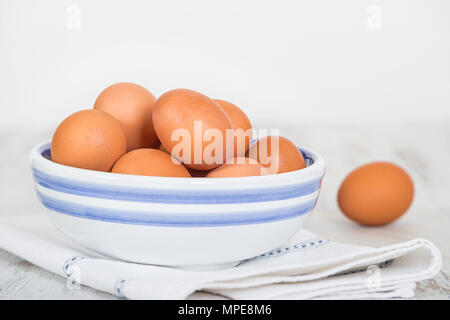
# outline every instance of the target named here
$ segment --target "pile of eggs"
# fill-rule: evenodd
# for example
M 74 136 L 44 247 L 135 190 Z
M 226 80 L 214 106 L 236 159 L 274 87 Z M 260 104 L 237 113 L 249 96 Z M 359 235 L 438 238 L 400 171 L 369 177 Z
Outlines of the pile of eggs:
M 95 101 L 93 109 L 78 111 L 62 121 L 54 133 L 51 144 L 51 160 L 57 163 L 79 168 L 125 174 L 172 177 L 198 177 L 215 178 L 253 176 L 282 173 L 301 169 L 306 167 L 303 156 L 294 143 L 284 137 L 270 136 L 262 138 L 250 146 L 252 139 L 252 125 L 245 113 L 237 106 L 224 100 L 212 99 L 196 91 L 185 89 L 177 89 L 166 92 L 157 99 L 144 87 L 131 83 L 117 83 L 103 90 Z M 276 140 L 278 157 L 271 157 L 271 144 Z M 208 137 L 211 130 L 219 134 Z M 212 151 L 208 149 L 214 143 L 216 149 Z M 226 139 L 230 131 L 232 135 L 231 139 Z M 209 150 L 212 157 L 205 157 Z M 187 134 L 177 136 L 177 132 Z
M 63 120 L 54 133 L 51 144 L 51 158 L 54 162 L 79 168 L 123 174 L 188 178 L 195 177 L 217 178 L 255 176 L 282 173 L 306 168 L 302 154 L 293 142 L 281 136 L 267 136 L 252 144 L 252 125 L 245 113 L 238 107 L 227 101 L 210 98 L 193 90 L 177 89 L 166 92 L 157 99 L 144 87 L 131 83 L 117 83 L 103 90 L 95 101 L 93 109 L 76 112 Z M 340 209 L 350 219 L 365 225 L 383 225 L 396 220 L 408 210 L 414 195 L 414 185 L 408 174 L 401 168 L 391 163 L 375 162 L 356 169 L 345 178 L 339 189 L 337 200 Z M 211 153 L 213 162 L 203 157 L 212 143 L 216 143 L 216 149 Z M 270 153 L 276 140 L 278 157 Z M 212 128 L 218 135 L 204 138 Z M 174 135 L 177 130 L 187 134 L 179 141 L 181 136 Z M 231 129 L 232 135 L 230 139 L 226 139 Z

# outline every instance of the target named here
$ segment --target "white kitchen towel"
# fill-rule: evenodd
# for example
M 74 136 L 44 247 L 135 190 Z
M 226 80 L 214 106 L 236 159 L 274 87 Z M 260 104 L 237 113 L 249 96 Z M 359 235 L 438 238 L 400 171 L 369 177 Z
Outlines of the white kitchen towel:
M 428 240 L 418 239 L 379 248 L 349 245 L 333 242 L 306 231 L 300 231 L 285 245 L 260 256 L 242 262 L 236 267 L 211 271 L 191 271 L 172 268 L 131 263 L 109 259 L 84 250 L 63 236 L 48 220 L 42 213 L 11 217 L 7 216 L 0 219 L 0 247 L 38 266 L 68 278 L 67 285 L 71 288 L 76 288 L 78 283 L 129 299 L 185 299 L 197 291 L 204 291 L 233 299 L 337 299 L 396 298 L 413 297 L 416 282 L 432 278 L 440 269 L 442 261 L 439 250 Z

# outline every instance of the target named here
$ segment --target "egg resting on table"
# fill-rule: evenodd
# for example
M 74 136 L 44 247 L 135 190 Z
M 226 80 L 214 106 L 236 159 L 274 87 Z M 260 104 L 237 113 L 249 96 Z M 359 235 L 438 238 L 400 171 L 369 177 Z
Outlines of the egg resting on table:
M 125 154 L 127 149 L 126 138 L 125 134 L 120 124 L 117 120 L 107 113 L 99 110 L 82 110 L 71 115 L 62 121 L 57 128 L 53 136 L 51 144 L 51 157 L 52 161 L 65 165 L 80 168 L 101 171 L 109 171 L 118 158 Z
M 366 225 L 381 225 L 389 223 L 399 218 L 407 211 L 411 204 L 414 196 L 414 187 L 413 182 L 406 171 L 394 164 L 386 162 L 374 162 L 362 166 L 351 172 L 344 180 L 339 188 L 338 197 L 338 204 L 342 212 L 349 218 L 356 222 Z
M 103 90 L 97 98 L 94 104 L 94 109 L 105 111 L 111 115 L 119 121 L 123 128 L 127 138 L 128 151 L 140 148 L 155 148 L 159 146 L 159 142 L 153 126 L 152 116 L 154 105 L 156 100 L 152 93 L 142 86 L 132 83 L 123 82 L 114 84 Z

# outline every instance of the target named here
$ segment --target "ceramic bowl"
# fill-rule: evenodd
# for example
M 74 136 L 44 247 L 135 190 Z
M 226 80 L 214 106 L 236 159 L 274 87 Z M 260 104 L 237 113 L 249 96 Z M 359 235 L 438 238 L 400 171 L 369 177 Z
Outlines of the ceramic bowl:
M 132 262 L 187 268 L 216 268 L 234 265 L 242 260 L 254 257 L 281 245 L 302 227 L 307 217 L 316 205 L 325 170 L 323 158 L 311 150 L 300 148 L 307 163 L 306 169 L 275 175 L 235 178 L 189 178 L 155 177 L 118 174 L 80 169 L 55 163 L 50 160 L 50 142 L 45 142 L 35 147 L 30 154 L 30 163 L 39 200 L 47 209 L 50 220 L 67 236 L 82 246 L 103 255 Z

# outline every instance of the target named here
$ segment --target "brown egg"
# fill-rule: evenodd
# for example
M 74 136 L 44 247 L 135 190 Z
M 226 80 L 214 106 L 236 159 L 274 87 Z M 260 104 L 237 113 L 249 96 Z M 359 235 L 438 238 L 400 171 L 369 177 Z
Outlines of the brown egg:
M 159 146 L 159 142 L 153 126 L 152 115 L 154 105 L 156 100 L 153 94 L 139 84 L 125 83 L 117 83 L 110 86 L 103 90 L 97 98 L 94 105 L 94 109 L 102 110 L 108 113 L 118 120 L 124 129 L 127 139 L 128 151 L 140 148 L 155 148 Z
M 222 108 L 213 100 L 202 94 L 191 90 L 183 89 L 177 89 L 166 92 L 158 99 L 154 108 L 153 117 L 154 126 L 157 134 L 164 148 L 188 167 L 197 170 L 207 170 L 212 169 L 225 162 L 227 157 L 226 146 L 226 134 L 229 129 L 232 135 L 233 126 L 231 120 Z M 233 156 L 233 150 L 231 150 L 228 155 Z
M 150 176 L 175 177 L 191 177 L 191 176 L 185 167 L 175 159 L 173 158 L 167 153 L 156 149 L 145 148 L 143 149 L 136 149 L 125 154 L 117 161 L 111 171 L 114 173 L 141 175 Z
M 381 225 L 389 223 L 397 219 L 405 213 L 410 206 L 412 202 L 414 194 L 414 186 L 412 181 L 408 174 L 401 168 L 391 163 L 383 162 L 373 162 L 358 168 L 351 172 L 344 180 L 339 189 L 338 196 L 338 204 L 343 213 L 349 218 L 361 224 L 368 225 Z
M 299 150 L 296 145 L 286 138 L 279 136 L 268 136 L 260 139 L 254 144 L 250 148 L 248 153 L 250 158 L 255 159 L 268 169 L 271 174 L 282 173 L 302 169 L 306 167 L 306 165 L 302 154 Z M 274 153 L 272 157 L 272 152 Z
M 224 100 L 214 99 L 224 110 L 231 119 L 234 130 L 234 156 L 237 157 L 244 156 L 248 150 L 252 139 L 252 126 L 250 120 L 242 110 L 233 104 Z
M 57 128 L 53 136 L 51 144 L 51 155 L 52 161 L 62 164 L 79 168 L 101 171 L 109 171 L 118 158 L 125 154 L 127 147 L 125 134 L 119 122 L 109 114 L 99 110 L 84 110 L 75 113 L 63 120 Z
M 255 160 L 243 157 L 236 157 L 238 158 L 229 159 L 226 163 L 215 169 L 209 172 L 206 177 L 209 178 L 218 178 L 235 177 L 256 176 L 265 175 L 269 174 L 268 170 L 263 166 Z

